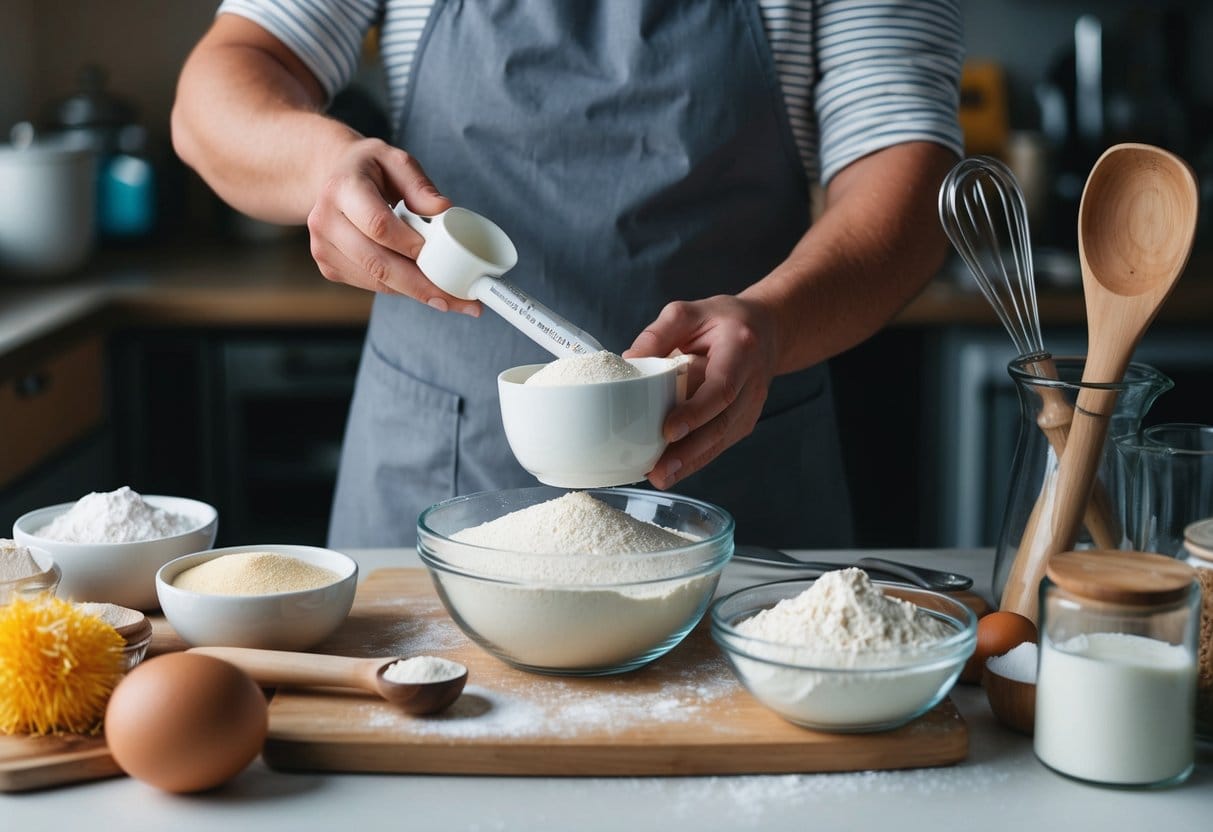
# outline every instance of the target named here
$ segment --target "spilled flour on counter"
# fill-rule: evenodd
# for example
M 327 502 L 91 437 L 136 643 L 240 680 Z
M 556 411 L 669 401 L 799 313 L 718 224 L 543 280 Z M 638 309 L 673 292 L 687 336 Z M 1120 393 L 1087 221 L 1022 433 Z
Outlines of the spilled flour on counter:
M 616 734 L 646 723 L 683 723 L 702 718 L 704 707 L 737 691 L 739 687 L 721 658 L 714 658 L 663 682 L 656 690 L 637 685 L 637 677 L 617 677 L 605 691 L 601 679 L 590 685 L 575 679 L 525 677 L 517 688 L 492 690 L 469 682 L 459 700 L 441 714 L 422 718 L 408 716 L 383 703 L 370 702 L 360 706 L 358 723 L 378 731 L 396 731 L 406 735 L 432 736 L 456 739 L 504 739 L 543 736 L 573 737 L 587 733 Z
M 410 598 L 406 600 L 383 600 L 364 608 L 372 617 L 364 619 L 347 619 L 345 626 L 348 630 L 357 627 L 357 643 L 367 655 L 383 657 L 425 655 L 442 655 L 469 645 L 469 640 L 450 618 L 437 598 L 422 600 Z
M 639 377 L 643 374 L 638 368 L 616 354 L 605 350 L 597 352 L 561 358 L 549 363 L 528 378 L 523 384 L 538 386 L 567 386 L 609 382 Z
M 673 819 L 702 817 L 706 808 L 722 827 L 768 829 L 793 817 L 801 817 L 815 805 L 852 805 L 856 798 L 870 798 L 887 807 L 890 800 L 918 801 L 925 797 L 943 800 L 951 796 L 966 796 L 1005 787 L 1013 775 L 989 763 L 964 763 L 954 767 L 885 771 L 866 771 L 814 774 L 789 774 L 693 777 L 674 780 L 666 778 L 623 778 L 612 781 L 622 792 L 620 799 L 660 799 Z M 1025 764 L 1024 769 L 1030 773 L 1033 767 Z M 1017 772 L 1014 779 L 1027 779 Z

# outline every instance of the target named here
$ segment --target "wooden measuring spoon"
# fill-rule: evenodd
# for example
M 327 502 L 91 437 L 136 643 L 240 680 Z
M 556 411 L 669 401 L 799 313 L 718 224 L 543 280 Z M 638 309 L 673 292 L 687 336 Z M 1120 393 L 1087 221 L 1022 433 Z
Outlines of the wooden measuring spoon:
M 1142 144 L 1119 144 L 1108 149 L 1096 162 L 1086 182 L 1079 211 L 1079 252 L 1088 322 L 1088 355 L 1066 449 L 1059 461 L 1054 498 L 1030 519 L 1004 589 L 1001 607 L 1037 621 L 1037 590 L 1051 556 L 1072 547 L 1094 483 L 1117 393 L 1114 387 L 1121 380 L 1136 347 L 1185 268 L 1194 239 L 1198 209 L 1198 190 L 1194 173 L 1182 159 L 1162 149 Z
M 355 658 L 340 656 L 234 647 L 196 647 L 189 650 L 227 661 L 249 674 L 257 683 L 268 686 L 324 686 L 357 688 L 374 693 L 408 713 L 416 715 L 433 714 L 446 708 L 460 696 L 469 675 L 465 667 L 459 676 L 434 682 L 416 683 L 394 682 L 384 677 L 384 671 L 401 658 Z

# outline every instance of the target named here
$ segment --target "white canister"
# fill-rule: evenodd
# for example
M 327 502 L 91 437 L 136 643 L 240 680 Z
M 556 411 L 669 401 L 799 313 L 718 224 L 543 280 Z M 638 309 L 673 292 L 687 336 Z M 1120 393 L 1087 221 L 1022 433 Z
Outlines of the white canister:
M 1125 787 L 1153 787 L 1181 783 L 1192 773 L 1195 757 L 1194 722 L 1196 683 L 1196 651 L 1199 592 L 1193 568 L 1163 555 L 1117 551 L 1064 552 L 1051 558 L 1040 592 L 1040 651 L 1036 688 L 1034 750 L 1038 759 L 1054 771 L 1086 782 Z
M 92 251 L 95 237 L 96 153 L 90 148 L 63 138 L 38 139 L 23 146 L 10 144 L 0 145 L 0 274 L 33 277 L 62 275 L 81 267 Z

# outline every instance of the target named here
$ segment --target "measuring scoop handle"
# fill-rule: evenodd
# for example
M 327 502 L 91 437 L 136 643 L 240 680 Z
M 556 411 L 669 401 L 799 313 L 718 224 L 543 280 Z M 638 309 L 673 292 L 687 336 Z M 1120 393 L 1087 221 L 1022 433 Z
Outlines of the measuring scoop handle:
M 538 344 L 560 358 L 601 351 L 605 348 L 595 339 L 587 333 L 573 325 L 508 281 L 499 278 L 483 277 L 474 284 L 473 291 L 479 300 L 519 329 Z
M 392 209 L 393 213 L 398 217 L 403 220 L 424 239 L 428 239 L 428 233 L 431 226 L 430 220 L 410 210 L 401 199 Z

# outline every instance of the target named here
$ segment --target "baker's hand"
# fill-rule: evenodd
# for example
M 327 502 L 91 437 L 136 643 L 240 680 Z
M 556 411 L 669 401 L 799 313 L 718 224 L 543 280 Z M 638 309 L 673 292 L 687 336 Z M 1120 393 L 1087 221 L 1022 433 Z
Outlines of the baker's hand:
M 676 350 L 691 356 L 687 399 L 671 411 L 662 427 L 669 445 L 647 477 L 653 486 L 664 490 L 708 464 L 725 449 L 751 433 L 759 417 L 778 363 L 773 320 L 760 303 L 725 294 L 698 301 L 680 301 L 667 304 L 657 319 L 638 336 L 623 357 L 664 356 Z
M 400 199 L 417 214 L 432 215 L 450 208 L 451 202 L 440 194 L 417 161 L 406 152 L 377 139 L 364 139 L 353 142 L 338 160 L 308 216 L 307 224 L 311 237 L 311 253 L 325 279 L 370 290 L 406 295 L 441 310 L 452 310 L 478 316 L 481 304 L 456 298 L 435 286 L 424 276 L 415 263 L 424 239 L 393 213 L 390 206 Z

